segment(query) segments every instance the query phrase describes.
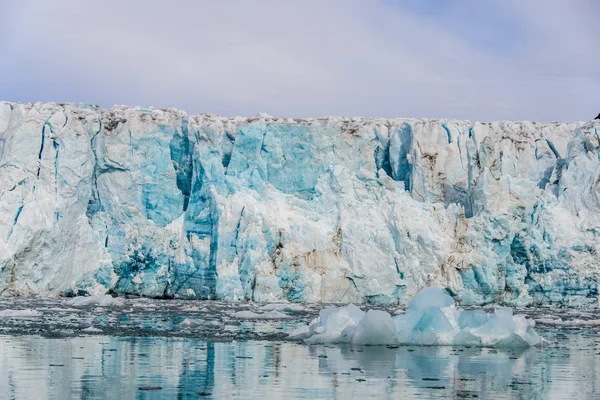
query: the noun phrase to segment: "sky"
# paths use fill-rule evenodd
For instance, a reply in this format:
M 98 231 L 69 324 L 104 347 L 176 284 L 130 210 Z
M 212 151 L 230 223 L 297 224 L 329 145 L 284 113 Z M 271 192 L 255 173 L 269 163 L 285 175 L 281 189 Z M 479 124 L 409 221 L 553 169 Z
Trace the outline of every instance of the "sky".
M 107 107 L 117 104 L 180 108 L 192 113 L 253 116 L 260 112 L 285 117 L 345 116 L 455 118 L 485 121 L 492 120 L 582 121 L 594 118 L 600 111 L 600 3 L 596 0 L 175 0 L 0 0 L 0 100 L 25 102 L 42 101 L 91 103 Z

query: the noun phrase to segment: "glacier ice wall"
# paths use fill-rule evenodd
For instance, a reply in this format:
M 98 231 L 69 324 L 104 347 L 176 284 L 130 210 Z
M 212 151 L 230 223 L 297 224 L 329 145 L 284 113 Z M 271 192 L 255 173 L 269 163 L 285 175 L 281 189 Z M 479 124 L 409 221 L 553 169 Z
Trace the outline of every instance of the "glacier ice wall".
M 600 122 L 539 124 L 531 122 L 472 123 L 468 121 L 406 119 L 278 119 L 262 114 L 254 118 L 225 118 L 212 115 L 189 115 L 182 111 L 118 107 L 108 110 L 77 104 L 17 104 L 2 102 L 0 106 L 0 292 L 6 295 L 60 295 L 113 293 L 158 297 L 346 302 L 405 303 L 429 283 L 444 287 L 462 305 L 496 303 L 510 305 L 544 304 L 597 305 L 600 262 Z

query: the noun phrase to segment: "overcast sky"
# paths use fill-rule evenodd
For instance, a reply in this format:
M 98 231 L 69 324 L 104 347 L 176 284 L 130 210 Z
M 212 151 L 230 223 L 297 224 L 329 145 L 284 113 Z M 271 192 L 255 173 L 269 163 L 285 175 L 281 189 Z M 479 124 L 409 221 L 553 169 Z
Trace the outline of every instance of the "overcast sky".
M 594 0 L 171 0 L 0 0 L 0 100 L 18 101 L 86 102 L 109 107 L 115 104 L 181 108 L 192 113 L 211 112 L 224 115 L 254 115 L 261 111 L 278 116 L 315 116 L 333 115 L 356 116 L 467 118 L 473 120 L 525 119 L 542 120 L 589 120 L 600 112 L 600 1 Z

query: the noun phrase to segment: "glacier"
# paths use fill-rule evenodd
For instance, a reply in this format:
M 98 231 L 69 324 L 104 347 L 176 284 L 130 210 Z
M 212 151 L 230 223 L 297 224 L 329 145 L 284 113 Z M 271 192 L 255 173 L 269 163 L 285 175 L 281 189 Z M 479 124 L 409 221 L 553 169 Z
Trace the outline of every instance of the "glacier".
M 5 296 L 128 295 L 159 298 L 348 303 L 407 304 L 424 286 L 442 286 L 458 305 L 534 305 L 597 306 L 600 257 L 600 121 L 560 123 L 510 122 L 485 123 L 455 120 L 358 118 L 335 117 L 308 119 L 276 118 L 262 113 L 252 118 L 191 115 L 179 110 L 116 106 L 109 110 L 85 104 L 19 103 L 0 102 L 0 293 Z

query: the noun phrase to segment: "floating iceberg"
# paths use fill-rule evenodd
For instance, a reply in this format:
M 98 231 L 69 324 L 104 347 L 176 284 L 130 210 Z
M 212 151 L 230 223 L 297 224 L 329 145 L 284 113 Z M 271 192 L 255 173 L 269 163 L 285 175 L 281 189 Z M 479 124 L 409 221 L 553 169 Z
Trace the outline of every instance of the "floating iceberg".
M 370 310 L 365 313 L 353 305 L 338 307 L 328 307 L 321 311 L 319 316 L 308 325 L 291 332 L 289 338 L 303 340 L 307 343 L 349 343 L 369 345 L 462 345 L 488 347 L 528 347 L 541 344 L 542 339 L 534 330 L 535 322 L 520 315 L 513 315 L 512 309 L 505 307 L 496 309 L 492 315 L 482 310 L 464 310 L 456 307 L 454 300 L 440 289 L 433 287 L 427 287 L 418 293 L 409 305 L 405 313 L 393 317 L 385 311 Z

